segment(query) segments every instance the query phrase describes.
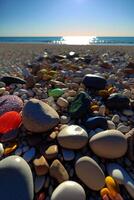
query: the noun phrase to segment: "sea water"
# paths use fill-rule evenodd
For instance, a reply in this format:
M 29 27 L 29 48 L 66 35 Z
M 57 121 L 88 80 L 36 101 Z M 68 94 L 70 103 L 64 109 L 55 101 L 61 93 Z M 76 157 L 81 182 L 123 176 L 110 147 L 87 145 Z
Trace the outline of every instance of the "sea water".
M 121 45 L 128 46 L 126 45 L 133 46 L 134 46 L 134 37 L 105 37 L 87 36 L 60 36 L 58 37 L 0 37 L 0 43 L 38 43 L 55 44 L 59 44 L 76 45 Z

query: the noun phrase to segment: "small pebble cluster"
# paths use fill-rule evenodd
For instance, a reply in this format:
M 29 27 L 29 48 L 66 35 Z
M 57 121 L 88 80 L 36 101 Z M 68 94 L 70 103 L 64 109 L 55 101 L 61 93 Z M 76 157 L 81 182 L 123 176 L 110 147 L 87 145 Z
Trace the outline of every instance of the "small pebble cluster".
M 1 74 L 0 81 L 0 178 L 0 198 L 5 200 L 12 199 L 16 200 L 20 199 L 25 200 L 108 200 L 129 200 L 134 199 L 134 95 L 134 62 L 130 59 L 128 55 L 117 52 L 113 54 L 107 53 L 96 56 L 92 53 L 84 55 L 79 55 L 75 52 L 71 52 L 61 55 L 51 55 L 45 52 L 23 68 L 20 75 L 14 74 L 10 76 L 7 74 Z

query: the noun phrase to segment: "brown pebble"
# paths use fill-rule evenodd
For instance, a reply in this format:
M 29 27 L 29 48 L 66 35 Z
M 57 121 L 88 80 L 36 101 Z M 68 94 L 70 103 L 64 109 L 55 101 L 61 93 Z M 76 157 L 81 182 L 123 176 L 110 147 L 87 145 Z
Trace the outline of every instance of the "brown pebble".
M 41 158 L 34 159 L 33 163 L 34 165 L 35 170 L 37 175 L 39 175 L 39 176 L 47 174 L 49 169 L 49 166 L 45 158 L 44 157 L 44 156 L 39 157 Z
M 65 181 L 69 180 L 69 176 L 68 173 L 60 161 L 56 159 L 57 160 L 54 160 L 50 167 L 49 171 L 50 175 L 51 176 L 57 180 L 59 184 L 60 183 L 61 183 Z

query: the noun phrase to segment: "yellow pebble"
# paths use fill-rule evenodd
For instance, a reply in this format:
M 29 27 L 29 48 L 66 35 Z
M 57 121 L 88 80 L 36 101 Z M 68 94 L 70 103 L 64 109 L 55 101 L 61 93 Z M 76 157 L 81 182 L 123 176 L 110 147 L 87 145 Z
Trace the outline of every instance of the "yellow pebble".
M 118 186 L 114 179 L 112 177 L 108 176 L 105 178 L 105 181 L 106 185 L 110 192 L 113 197 L 115 197 L 117 195 L 118 191 L 119 191 Z
M 11 153 L 17 148 L 17 144 L 15 143 L 13 144 L 8 147 L 4 149 L 4 155 L 7 155 Z
M 99 111 L 99 106 L 97 105 L 92 105 L 90 109 L 93 111 Z
M 117 88 L 111 87 L 108 89 L 108 93 L 111 94 L 115 92 L 117 90 L 115 89 Z
M 108 98 L 109 94 L 110 93 L 106 90 L 99 90 L 98 94 L 102 97 L 104 98 Z

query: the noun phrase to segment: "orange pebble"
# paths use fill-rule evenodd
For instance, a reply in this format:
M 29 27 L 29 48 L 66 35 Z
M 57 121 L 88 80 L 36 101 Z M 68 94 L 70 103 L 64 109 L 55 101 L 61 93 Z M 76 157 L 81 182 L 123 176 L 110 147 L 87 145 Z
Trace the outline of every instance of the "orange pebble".
M 4 149 L 4 155 L 7 155 L 11 153 L 17 148 L 17 144 L 15 143 L 13 144 L 8 147 Z
M 113 178 L 109 176 L 108 175 L 105 179 L 105 181 L 106 185 L 110 192 L 113 197 L 114 197 L 117 195 L 119 188 L 118 190 L 118 185 L 117 184 Z
M 105 188 L 101 189 L 100 194 L 102 198 L 104 195 L 110 195 L 110 190 L 109 192 L 108 188 Z

